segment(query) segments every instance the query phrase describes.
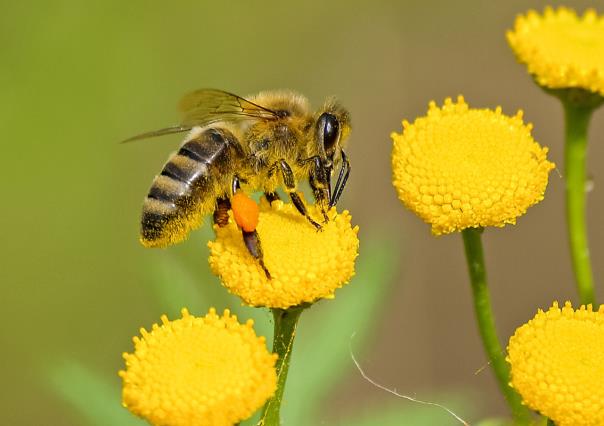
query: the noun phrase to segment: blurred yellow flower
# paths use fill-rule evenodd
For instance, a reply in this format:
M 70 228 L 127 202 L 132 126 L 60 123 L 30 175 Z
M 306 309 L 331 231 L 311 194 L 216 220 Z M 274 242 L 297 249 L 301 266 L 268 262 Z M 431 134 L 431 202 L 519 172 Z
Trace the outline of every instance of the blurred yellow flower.
M 562 309 L 556 303 L 546 312 L 539 310 L 534 318 L 516 330 L 509 342 L 507 359 L 511 366 L 511 384 L 520 394 L 528 406 L 553 420 L 557 426 L 569 426 L 604 425 L 604 305 L 595 313 L 590 305 L 581 307 L 575 311 L 568 301 Z
M 135 350 L 133 354 L 124 353 L 126 369 L 118 373 L 123 378 L 123 405 L 133 413 L 148 420 L 153 425 L 172 426 L 232 425 L 251 416 L 276 390 L 276 372 L 274 367 L 277 356 L 268 352 L 264 337 L 257 337 L 253 329 L 253 320 L 241 325 L 226 309 L 221 317 L 212 308 L 205 317 L 194 317 L 183 308 L 182 319 L 170 321 L 164 314 L 161 326 L 154 324 L 150 332 L 141 329 L 142 338 L 134 337 Z
M 215 227 L 216 239 L 208 244 L 211 250 L 209 261 L 213 272 L 220 277 L 223 284 L 230 292 L 239 296 L 248 305 L 283 309 L 305 303 L 310 303 L 322 298 L 333 298 L 335 290 L 347 283 L 354 274 L 354 263 L 357 256 L 359 242 L 357 237 L 358 227 L 351 228 L 351 216 L 347 211 L 337 214 L 334 208 L 329 213 L 330 222 L 323 224 L 321 231 L 317 231 L 292 205 L 277 200 L 270 204 L 263 199 L 260 206 L 260 217 L 257 229 L 264 254 L 264 263 L 272 276 L 269 280 L 259 264 L 248 252 L 243 242 L 241 232 L 233 220 L 225 227 Z M 314 217 L 322 217 L 319 209 L 312 205 L 308 205 L 309 214 Z
M 514 30 L 507 32 L 507 39 L 519 61 L 526 64 L 529 71 L 540 85 L 551 89 L 572 88 L 581 88 L 604 96 L 604 17 L 599 17 L 594 10 L 587 10 L 582 17 L 578 17 L 575 11 L 564 7 L 554 10 L 548 6 L 541 17 L 536 11 L 529 11 L 525 16 L 520 15 L 516 18 Z
M 461 95 L 455 104 L 449 97 L 441 108 L 431 101 L 427 116 L 418 118 L 411 124 L 404 120 L 402 134 L 391 133 L 394 142 L 392 154 L 393 182 L 401 201 L 427 223 L 432 224 L 432 232 L 437 235 L 449 233 L 471 227 L 502 226 L 515 223 L 517 217 L 525 213 L 528 207 L 542 200 L 548 180 L 548 173 L 555 165 L 546 159 L 547 148 L 540 147 L 531 136 L 532 125 L 523 123 L 521 110 L 513 118 L 502 114 L 500 106 L 494 111 L 487 109 L 470 109 Z

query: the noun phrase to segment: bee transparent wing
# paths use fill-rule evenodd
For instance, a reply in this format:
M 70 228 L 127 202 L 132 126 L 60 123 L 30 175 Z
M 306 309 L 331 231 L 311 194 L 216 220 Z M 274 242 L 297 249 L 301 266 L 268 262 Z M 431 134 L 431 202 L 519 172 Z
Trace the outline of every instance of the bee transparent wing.
M 273 120 L 279 118 L 278 114 L 274 111 L 249 101 L 241 97 L 231 93 L 215 89 L 199 89 L 184 96 L 179 105 L 179 109 L 183 114 L 182 127 L 203 126 L 219 121 L 234 121 L 252 119 Z
M 171 134 L 186 132 L 197 126 L 205 126 L 219 121 L 260 120 L 271 120 L 279 118 L 278 113 L 254 103 L 234 94 L 216 89 L 199 89 L 184 96 L 178 105 L 183 117 L 180 125 L 143 133 L 126 139 L 121 143 Z
M 151 131 L 136 135 L 128 138 L 122 141 L 121 143 L 131 142 L 132 141 L 160 136 L 177 133 L 185 132 L 191 130 L 192 126 L 185 126 L 180 125 L 176 126 L 173 126 L 153 131 Z

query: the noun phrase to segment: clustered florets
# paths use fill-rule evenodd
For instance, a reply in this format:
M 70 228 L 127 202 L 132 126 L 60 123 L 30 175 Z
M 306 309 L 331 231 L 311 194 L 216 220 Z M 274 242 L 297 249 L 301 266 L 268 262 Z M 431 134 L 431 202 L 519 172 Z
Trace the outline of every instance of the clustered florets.
M 470 109 L 460 95 L 456 104 L 449 98 L 441 109 L 434 102 L 430 103 L 427 116 L 418 118 L 412 123 L 403 121 L 403 134 L 392 133 L 394 143 L 392 155 L 393 182 L 401 201 L 421 218 L 431 225 L 433 234 L 444 234 L 472 227 L 501 226 L 515 222 L 517 217 L 525 213 L 528 208 L 542 199 L 548 180 L 548 173 L 555 165 L 546 159 L 547 149 L 539 146 L 530 135 L 532 126 L 523 124 L 521 111 L 512 117 L 505 116 L 498 107 L 495 111 L 487 109 Z

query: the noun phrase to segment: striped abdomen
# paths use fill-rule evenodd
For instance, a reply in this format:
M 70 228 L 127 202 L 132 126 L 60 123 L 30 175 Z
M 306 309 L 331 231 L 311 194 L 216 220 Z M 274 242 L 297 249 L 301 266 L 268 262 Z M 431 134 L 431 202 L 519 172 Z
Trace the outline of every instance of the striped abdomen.
M 141 223 L 141 243 L 148 247 L 164 247 L 184 240 L 190 231 L 200 225 L 204 216 L 213 211 L 216 198 L 228 192 L 229 184 L 232 178 L 228 173 L 239 155 L 239 145 L 233 134 L 226 129 L 203 129 L 197 134 L 193 133 L 181 147 L 177 153 L 173 154 L 163 168 L 160 175 L 156 176 L 144 202 Z

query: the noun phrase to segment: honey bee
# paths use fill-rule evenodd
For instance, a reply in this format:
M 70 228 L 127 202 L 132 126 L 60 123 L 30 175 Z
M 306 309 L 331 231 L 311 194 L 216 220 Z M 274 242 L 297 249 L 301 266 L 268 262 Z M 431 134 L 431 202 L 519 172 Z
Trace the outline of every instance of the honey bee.
M 200 89 L 184 96 L 179 105 L 183 118 L 181 124 L 131 137 L 123 142 L 175 133 L 188 132 L 179 150 L 171 155 L 161 171 L 154 179 L 143 205 L 140 240 L 145 247 L 164 247 L 184 240 L 192 230 L 200 226 L 204 216 L 213 213 L 213 221 L 220 226 L 226 226 L 232 197 L 236 194 L 262 191 L 269 202 L 278 199 L 277 188 L 283 188 L 299 212 L 317 229 L 321 229 L 321 225 L 309 215 L 305 204 L 297 192 L 298 181 L 307 181 L 325 222 L 329 221 L 325 211 L 338 202 L 350 174 L 350 164 L 343 148 L 350 131 L 350 114 L 336 100 L 328 99 L 320 109 L 313 113 L 306 98 L 292 91 L 274 91 L 262 92 L 247 99 L 224 91 L 212 89 Z M 261 245 L 255 229 L 242 229 L 243 238 L 248 249 L 270 276 L 263 262 Z M 337 180 L 332 192 L 331 179 L 336 165 L 340 167 Z

